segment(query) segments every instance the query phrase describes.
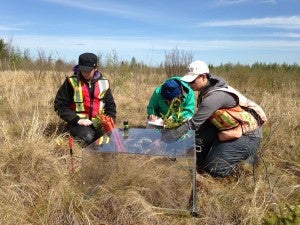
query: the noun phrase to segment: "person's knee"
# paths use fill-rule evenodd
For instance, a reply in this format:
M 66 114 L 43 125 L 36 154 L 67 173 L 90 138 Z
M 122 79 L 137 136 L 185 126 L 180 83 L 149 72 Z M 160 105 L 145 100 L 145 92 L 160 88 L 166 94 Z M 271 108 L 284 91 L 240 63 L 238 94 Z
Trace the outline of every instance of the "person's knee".
M 83 134 L 81 138 L 83 139 L 86 144 L 88 144 L 92 143 L 95 139 L 95 134 L 90 132 L 85 133 L 84 136 Z
M 75 127 L 71 127 L 70 132 L 73 137 L 80 140 L 84 141 L 85 146 L 86 145 L 90 144 L 95 141 L 98 137 L 95 130 L 91 127 L 79 126 L 73 126 Z

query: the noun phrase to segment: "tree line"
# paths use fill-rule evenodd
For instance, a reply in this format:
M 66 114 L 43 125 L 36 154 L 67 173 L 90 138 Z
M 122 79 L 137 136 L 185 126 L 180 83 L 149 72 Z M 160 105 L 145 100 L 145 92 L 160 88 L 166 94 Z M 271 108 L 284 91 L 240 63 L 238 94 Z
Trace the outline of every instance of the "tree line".
M 110 71 L 116 69 L 126 72 L 135 71 L 158 72 L 164 72 L 169 77 L 175 75 L 181 75 L 185 73 L 187 65 L 194 60 L 193 53 L 176 48 L 165 53 L 165 60 L 158 66 L 149 66 L 142 62 L 138 62 L 134 56 L 128 61 L 119 59 L 117 53 L 113 49 L 112 53 L 108 54 L 104 57 L 102 53 L 98 53 L 99 62 L 101 67 Z M 30 50 L 26 48 L 23 52 L 18 48 L 12 45 L 12 41 L 5 42 L 3 39 L 0 39 L 0 71 L 9 70 L 23 70 L 27 71 L 31 70 L 45 71 L 45 70 L 68 71 L 78 62 L 67 62 L 61 59 L 54 59 L 51 54 L 47 55 L 43 50 L 38 50 L 36 57 L 31 56 Z M 209 65 L 210 68 L 219 71 L 228 72 L 233 69 L 254 70 L 277 71 L 287 72 L 292 71 L 299 71 L 299 65 L 295 63 L 291 65 L 285 63 L 281 64 L 275 63 L 269 63 L 257 62 L 251 65 L 248 65 L 225 63 L 218 66 Z

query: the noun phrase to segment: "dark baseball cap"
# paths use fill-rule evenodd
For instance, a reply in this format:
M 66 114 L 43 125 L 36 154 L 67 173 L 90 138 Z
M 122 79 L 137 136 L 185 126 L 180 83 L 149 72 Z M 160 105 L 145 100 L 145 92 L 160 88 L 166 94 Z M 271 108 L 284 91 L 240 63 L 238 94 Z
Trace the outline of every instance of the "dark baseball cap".
M 79 65 L 78 69 L 82 71 L 90 71 L 98 65 L 98 59 L 96 55 L 92 53 L 84 53 L 79 56 Z
M 173 79 L 171 79 L 164 82 L 161 88 L 161 95 L 165 100 L 172 101 L 175 97 L 179 97 L 180 95 L 180 85 Z

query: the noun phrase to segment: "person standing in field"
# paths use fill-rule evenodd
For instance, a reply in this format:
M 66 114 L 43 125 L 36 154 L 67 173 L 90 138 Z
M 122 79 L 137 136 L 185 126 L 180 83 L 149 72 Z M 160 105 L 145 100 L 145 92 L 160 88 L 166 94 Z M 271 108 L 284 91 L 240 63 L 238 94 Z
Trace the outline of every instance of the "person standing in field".
M 154 121 L 158 118 L 166 118 L 173 122 L 182 122 L 187 120 L 193 116 L 194 112 L 195 102 L 195 98 L 193 90 L 184 82 L 180 81 L 181 77 L 177 76 L 173 76 L 165 81 L 162 85 L 156 87 L 150 99 L 147 107 L 148 121 Z
M 262 136 L 262 126 L 267 120 L 266 116 L 262 108 L 258 105 L 244 96 L 232 87 L 228 86 L 223 78 L 210 74 L 208 65 L 202 61 L 195 61 L 188 65 L 188 72 L 180 80 L 185 82 L 195 91 L 199 91 L 197 107 L 198 108 L 193 117 L 177 128 L 172 130 L 166 130 L 163 134 L 162 140 L 169 141 L 177 140 L 189 130 L 195 130 L 196 134 L 197 164 L 197 169 L 205 171 L 215 177 L 224 177 L 230 175 L 234 170 L 238 163 L 244 161 L 254 165 L 257 161 L 256 152 L 259 146 Z
M 103 135 L 101 129 L 99 129 L 101 121 L 99 121 L 98 115 L 103 114 L 111 118 L 115 123 L 116 117 L 116 105 L 110 88 L 109 81 L 105 79 L 98 69 L 99 65 L 97 56 L 92 53 L 82 53 L 79 57 L 78 65 L 73 68 L 74 73 L 68 76 L 57 92 L 54 103 L 54 109 L 57 113 L 68 125 L 71 136 L 77 139 L 83 140 L 86 144 L 90 144 L 98 138 Z

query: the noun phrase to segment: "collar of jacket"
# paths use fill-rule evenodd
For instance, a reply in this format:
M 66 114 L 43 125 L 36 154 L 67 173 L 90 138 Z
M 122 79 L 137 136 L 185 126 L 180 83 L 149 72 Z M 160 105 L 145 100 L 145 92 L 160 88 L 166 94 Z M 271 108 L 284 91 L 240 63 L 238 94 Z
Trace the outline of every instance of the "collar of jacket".
M 103 77 L 101 73 L 98 71 L 96 71 L 93 76 L 92 81 L 91 79 L 90 83 L 94 83 Z M 89 83 L 89 81 L 88 81 L 83 77 L 81 73 L 78 74 L 79 79 L 86 83 Z
M 199 92 L 199 96 L 205 96 L 207 92 L 211 91 L 212 90 L 220 88 L 225 88 L 229 86 L 227 85 L 225 80 L 223 78 L 213 75 L 212 74 L 208 80 L 207 85 Z

